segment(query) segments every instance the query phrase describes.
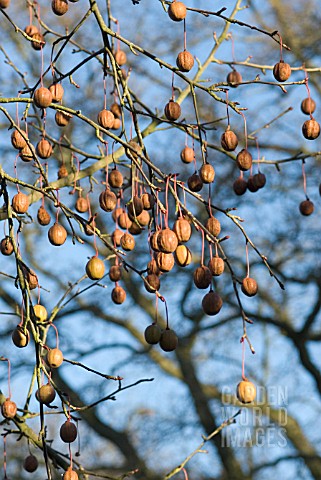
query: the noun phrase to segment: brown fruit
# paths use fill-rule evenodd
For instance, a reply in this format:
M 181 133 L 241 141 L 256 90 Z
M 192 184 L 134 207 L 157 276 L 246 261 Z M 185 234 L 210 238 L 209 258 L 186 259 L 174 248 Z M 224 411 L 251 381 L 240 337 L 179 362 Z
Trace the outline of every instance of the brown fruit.
M 114 121 L 114 117 L 113 113 L 110 110 L 104 109 L 98 113 L 97 120 L 99 125 L 107 129 L 112 128 Z
M 162 333 L 161 329 L 157 324 L 153 324 L 148 326 L 145 330 L 144 334 L 145 340 L 148 344 L 153 345 L 157 344 L 160 340 Z
M 207 221 L 205 227 L 206 225 L 206 229 L 215 237 L 219 235 L 221 231 L 221 225 L 218 219 L 213 216 L 211 216 Z
M 240 177 L 236 179 L 233 184 L 233 189 L 236 195 L 242 195 L 246 192 L 247 188 L 247 182 L 244 178 Z
M 218 294 L 212 290 L 206 294 L 203 298 L 202 302 L 202 306 L 204 313 L 208 315 L 213 316 L 219 313 L 222 307 L 223 303 L 222 299 L 219 294 Z
M 51 85 L 50 85 L 49 89 L 52 95 L 52 101 L 55 102 L 61 102 L 63 98 L 64 92 L 64 90 L 61 84 L 59 83 L 55 83 Z
M 148 262 L 147 266 L 147 270 L 148 274 L 151 274 L 160 275 L 161 272 L 160 271 L 157 265 L 157 263 L 155 259 L 153 258 Z
M 64 178 L 68 177 L 68 171 L 65 165 L 63 165 L 59 168 L 58 172 L 57 177 L 58 175 L 58 179 Z
M 247 184 L 247 188 L 250 192 L 254 193 L 259 190 L 259 188 L 255 180 L 254 176 L 251 175 L 248 179 Z
M 119 207 L 117 208 L 115 208 L 112 212 L 112 217 L 114 221 L 115 223 L 117 218 L 118 219 L 122 212 L 124 211 L 123 208 Z
M 27 269 L 26 267 L 22 267 L 23 274 L 29 286 L 29 289 L 32 290 L 38 287 L 38 279 L 36 273 L 31 269 Z
M 201 177 L 196 173 L 195 173 L 189 177 L 187 182 L 188 184 L 188 188 L 193 192 L 198 192 L 202 189 L 203 185 L 203 183 Z
M 118 118 L 114 118 L 113 126 L 111 127 L 113 130 L 117 130 L 121 128 L 122 124 L 121 119 Z
M 45 322 L 47 320 L 48 314 L 46 309 L 43 305 L 39 304 L 37 304 L 33 306 L 34 312 L 37 321 L 41 322 Z
M 142 213 L 144 206 L 143 208 L 143 203 L 141 199 L 137 196 L 134 196 L 131 201 L 127 204 L 127 209 L 129 218 L 132 220 L 136 219 L 134 218 L 136 217 Z
M 63 476 L 63 480 L 78 480 L 78 473 L 77 475 L 76 471 L 72 470 L 72 469 L 71 465 L 65 472 Z
M 51 8 L 52 8 L 53 13 L 57 15 L 57 16 L 61 16 L 65 14 L 68 10 L 69 6 L 68 4 L 68 0 L 52 0 Z
M 138 222 L 140 226 L 145 226 L 149 225 L 150 221 L 150 215 L 147 210 L 143 210 L 140 215 L 138 215 L 136 219 Z
M 149 193 L 144 193 L 141 197 L 141 199 L 143 203 L 143 208 L 146 210 L 150 210 L 154 207 L 155 203 L 155 199 L 153 195 Z
M 115 118 L 121 118 L 122 112 L 121 106 L 117 103 L 115 102 L 111 105 L 110 110 L 114 115 Z
M 189 221 L 182 217 L 179 217 L 175 222 L 173 226 L 173 230 L 175 233 L 179 243 L 183 243 L 188 241 L 190 239 L 192 232 L 191 226 L 189 222 Z
M 194 64 L 194 59 L 193 55 L 189 52 L 185 50 L 178 54 L 176 61 L 176 64 L 180 72 L 188 72 L 193 68 Z
M 48 89 L 44 87 L 39 87 L 34 93 L 34 101 L 37 107 L 42 108 L 47 108 L 52 102 L 52 95 L 49 89 Z
M 60 367 L 63 362 L 63 354 L 61 350 L 57 348 L 53 348 L 48 351 L 46 358 L 47 362 L 51 369 L 55 369 Z
M 286 63 L 282 60 L 279 60 L 281 61 L 274 65 L 273 72 L 274 77 L 277 81 L 282 82 L 288 80 L 291 75 L 291 69 L 290 65 Z
M 136 222 L 132 222 L 132 223 L 129 229 L 128 230 L 129 233 L 133 235 L 139 235 L 141 234 L 143 230 Z
M 256 389 L 255 385 L 251 382 L 247 380 L 243 380 L 237 385 L 236 394 L 238 399 L 241 403 L 246 404 L 250 403 L 254 401 L 256 397 Z
M 56 124 L 61 127 L 67 126 L 72 118 L 72 115 L 67 112 L 64 112 L 59 110 L 59 111 L 56 112 L 55 117 Z
M 168 10 L 168 14 L 171 20 L 176 21 L 176 22 L 184 20 L 186 16 L 187 12 L 186 6 L 183 2 L 174 0 L 169 6 Z
M 21 192 L 18 192 L 12 199 L 12 207 L 15 212 L 19 214 L 23 214 L 23 213 L 27 212 L 29 205 L 29 200 L 28 196 Z
M 23 348 L 27 346 L 29 342 L 29 338 L 30 338 L 28 330 L 25 332 L 23 327 L 18 325 L 13 331 L 12 334 L 12 340 L 15 346 L 19 348 Z
M 309 140 L 313 140 L 319 137 L 320 133 L 320 126 L 318 122 L 314 119 L 310 119 L 310 120 L 305 121 L 302 127 L 302 132 L 304 137 Z
M 169 271 L 173 268 L 175 263 L 174 261 L 174 257 L 172 253 L 168 253 L 158 252 L 156 254 L 156 262 L 158 267 L 160 271 L 164 272 L 168 272 Z
M 314 112 L 316 108 L 316 104 L 314 100 L 310 97 L 309 99 L 309 97 L 302 100 L 301 105 L 301 112 L 307 115 L 312 115 Z
M 88 211 L 89 207 L 88 199 L 83 197 L 78 197 L 75 205 L 76 211 L 80 213 L 84 213 Z
M 42 49 L 45 45 L 45 42 L 46 44 L 43 34 L 38 31 L 32 35 L 31 36 L 33 40 L 31 43 L 31 45 L 33 49 L 38 51 Z
M 15 416 L 17 412 L 17 408 L 16 403 L 7 398 L 1 406 L 1 412 L 4 418 L 9 419 L 13 419 Z
M 299 208 L 301 214 L 305 216 L 308 216 L 312 214 L 314 210 L 314 206 L 313 202 L 307 199 L 301 202 Z
M 176 263 L 178 266 L 183 267 L 187 266 L 191 263 L 192 259 L 192 255 L 189 249 L 184 245 L 178 245 L 177 249 L 175 251 L 174 255 Z
M 215 171 L 213 166 L 209 164 L 203 164 L 199 171 L 199 175 L 203 183 L 208 184 L 213 182 L 215 177 Z
M 17 149 L 21 149 L 27 145 L 27 143 L 23 136 L 22 135 L 18 130 L 14 130 L 11 135 L 11 142 L 13 147 Z M 27 136 L 26 133 L 25 135 Z
M 173 100 L 171 100 L 165 105 L 164 112 L 164 113 L 166 117 L 169 121 L 174 121 L 178 119 L 180 117 L 181 113 L 181 108 L 179 104 Z
M 95 229 L 96 227 L 95 218 L 93 217 L 92 216 L 84 226 L 84 231 L 87 236 L 91 236 L 94 235 Z
M 162 350 L 166 352 L 169 352 L 175 350 L 178 344 L 178 338 L 176 334 L 172 329 L 166 328 L 167 329 L 162 332 L 161 337 L 159 343 Z
M 36 151 L 39 157 L 43 159 L 45 159 L 49 158 L 52 154 L 53 149 L 51 143 L 47 140 L 43 138 L 38 143 L 36 147 Z
M 116 207 L 117 203 L 117 198 L 115 194 L 115 193 L 108 189 L 107 189 L 102 192 L 101 193 L 99 197 L 99 202 L 100 206 L 104 211 L 109 212 L 110 212 Z
M 253 176 L 253 181 L 254 183 L 259 189 L 264 187 L 266 183 L 266 177 L 263 173 L 259 172 Z
M 47 383 L 48 384 L 43 385 L 38 389 L 36 393 L 36 397 L 39 402 L 44 404 L 47 405 L 54 401 L 56 394 L 55 390 L 51 384 Z
M 226 151 L 234 151 L 237 147 L 238 143 L 238 139 L 235 133 L 228 127 L 221 137 L 221 144 L 222 148 Z
M 139 226 L 136 222 L 132 222 L 132 223 L 129 229 L 128 228 L 128 232 L 132 235 L 136 236 L 141 234 L 143 230 L 140 225 Z
M 132 222 L 129 217 L 127 213 L 123 211 L 119 216 L 118 219 L 118 223 L 121 228 L 126 229 L 130 228 L 130 227 L 132 224 Z
M 245 171 L 249 170 L 251 168 L 252 164 L 252 156 L 248 150 L 244 149 L 243 149 L 237 154 L 236 161 L 237 165 L 240 170 Z
M 75 424 L 70 421 L 70 419 L 69 419 L 61 425 L 60 430 L 60 437 L 63 442 L 67 443 L 71 443 L 75 441 L 77 437 L 77 428 Z
M 121 287 L 120 286 L 116 286 L 112 291 L 111 297 L 113 302 L 116 304 L 121 304 L 125 302 L 126 298 L 126 294 L 125 290 Z
M 27 25 L 24 30 L 24 31 L 28 36 L 32 37 L 34 34 L 39 33 L 39 31 L 37 27 L 38 26 L 32 25 Z
M 257 294 L 258 290 L 258 286 L 256 280 L 250 277 L 245 277 L 242 281 L 242 285 L 241 289 L 244 294 L 249 297 L 255 296 Z
M 34 157 L 33 152 L 33 151 L 29 145 L 27 143 L 20 151 L 19 155 L 22 161 L 27 162 L 28 162 L 32 161 Z
M 13 253 L 14 249 L 12 241 L 10 237 L 8 236 L 7 236 L 1 240 L 0 246 L 0 250 L 3 255 L 8 256 L 9 256 Z
M 133 235 L 139 235 L 141 234 L 143 230 L 140 225 L 139 225 L 135 222 L 133 222 L 127 231 Z
M 210 269 L 203 265 L 201 266 L 196 268 L 193 275 L 194 283 L 196 287 L 200 289 L 204 289 L 208 288 L 211 284 L 212 279 L 212 275 Z
M 110 186 L 114 188 L 120 188 L 123 184 L 123 177 L 122 173 L 118 170 L 117 169 L 113 169 L 109 174 L 108 177 L 108 181 Z
M 117 265 L 113 265 L 112 267 L 111 265 L 109 272 L 109 276 L 110 280 L 114 282 L 118 282 L 122 277 L 122 272 L 121 267 Z
M 131 148 L 132 149 L 127 149 L 126 155 L 127 155 L 130 160 L 133 156 L 136 160 L 139 156 L 143 155 L 143 151 L 141 146 L 136 142 L 134 140 L 130 140 L 128 143 L 128 144 Z
M 86 266 L 86 273 L 91 280 L 97 280 L 101 279 L 104 275 L 105 271 L 105 266 L 104 262 L 97 257 L 93 256 L 87 263 Z
M 30 454 L 24 460 L 23 468 L 28 472 L 31 473 L 37 470 L 38 466 L 38 461 L 36 457 L 34 455 Z
M 146 276 L 144 280 L 144 285 L 147 291 L 151 293 L 154 293 L 160 289 L 160 281 L 159 277 L 155 274 L 150 274 Z
M 5 9 L 3 8 L 7 8 L 10 4 L 10 1 L 12 0 L 0 0 L 0 8 Z
M 61 225 L 56 222 L 55 222 L 53 226 L 48 230 L 48 238 L 50 243 L 55 246 L 60 246 L 64 244 L 66 240 L 67 236 L 67 232 L 65 228 Z
M 113 233 L 112 234 L 112 239 L 113 243 L 117 246 L 120 246 L 121 237 L 123 236 L 123 232 L 119 229 L 115 229 Z
M 217 276 L 221 275 L 224 271 L 225 264 L 223 259 L 217 256 L 211 258 L 208 264 L 208 268 L 209 268 L 213 276 Z
M 178 239 L 174 231 L 168 228 L 165 228 L 158 233 L 157 240 L 159 252 L 160 251 L 164 253 L 173 253 L 176 249 L 178 245 Z
M 187 146 L 181 151 L 180 155 L 182 162 L 188 164 L 188 163 L 192 163 L 195 159 L 195 153 L 193 149 L 193 148 Z
M 128 233 L 125 233 L 121 238 L 121 246 L 124 250 L 129 251 L 133 250 L 135 246 L 135 241 L 132 235 Z
M 123 66 L 127 61 L 127 56 L 125 52 L 121 50 L 118 50 L 115 54 L 115 60 L 118 64 L 119 66 Z
M 227 83 L 229 83 L 231 87 L 236 88 L 238 87 L 238 84 L 242 82 L 242 78 L 241 74 L 237 71 L 236 70 L 232 70 L 228 75 L 227 78 Z
M 47 211 L 43 206 L 40 206 L 37 213 L 37 219 L 39 224 L 43 226 L 45 226 L 49 224 L 51 220 L 50 214 Z
M 159 252 L 158 241 L 158 236 L 160 232 L 160 230 L 156 230 L 158 231 L 152 233 L 149 240 L 150 241 L 150 245 L 151 249 L 155 252 Z

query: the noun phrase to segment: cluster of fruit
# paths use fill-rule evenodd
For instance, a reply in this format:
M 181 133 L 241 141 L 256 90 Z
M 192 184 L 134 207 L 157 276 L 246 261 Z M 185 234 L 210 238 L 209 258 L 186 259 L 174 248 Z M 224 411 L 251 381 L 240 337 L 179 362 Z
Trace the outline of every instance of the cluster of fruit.
M 76 440 L 78 433 L 77 425 L 72 420 L 70 414 L 68 414 L 68 418 L 60 427 L 60 439 L 65 443 L 70 444 Z M 56 392 L 49 379 L 47 383 L 40 386 L 35 394 L 36 399 L 43 405 L 49 406 L 56 399 Z M 44 360 L 47 366 L 52 370 L 60 367 L 63 362 L 63 353 L 57 348 L 49 349 L 45 359 Z M 17 406 L 15 402 L 11 400 L 11 395 L 1 404 L 1 412 L 3 417 L 7 420 L 17 419 Z M 38 461 L 37 457 L 30 453 L 24 460 L 23 466 L 26 471 L 31 473 L 38 469 Z M 78 473 L 73 469 L 72 462 L 63 475 L 63 480 L 78 480 Z M 42 306 L 39 310 L 40 314 L 44 315 L 43 308 Z
M 125 179 L 118 166 L 106 170 L 106 186 L 97 199 L 101 210 L 110 214 L 113 221 L 113 229 L 108 246 L 115 254 L 115 263 L 109 267 L 108 277 L 115 285 L 111 292 L 111 300 L 119 306 L 126 300 L 126 290 L 119 285 L 123 274 L 123 264 L 128 264 L 126 254 L 133 251 L 136 245 L 135 236 L 148 231 L 147 248 L 151 255 L 142 276 L 146 291 L 160 297 L 161 277 L 171 271 L 175 265 L 184 268 L 192 263 L 192 253 L 186 244 L 191 238 L 193 225 L 200 230 L 211 246 L 216 246 L 214 257 L 210 247 L 210 259 L 206 266 L 203 261 L 194 271 L 193 278 L 196 288 L 207 291 L 202 300 L 202 307 L 205 314 L 212 316 L 219 314 L 224 302 L 219 293 L 213 290 L 213 279 L 223 274 L 226 262 L 219 256 L 217 247 L 220 243 L 221 225 L 209 207 L 207 220 L 203 225 L 195 218 L 186 204 L 181 202 L 177 193 L 173 196 L 178 213 L 170 229 L 168 222 L 169 210 L 168 205 L 169 183 L 173 182 L 175 193 L 176 181 L 164 174 L 157 178 L 158 184 L 164 186 L 155 188 L 151 182 L 158 175 L 156 168 L 152 176 L 144 172 L 145 151 L 143 144 L 130 139 L 125 149 L 131 174 Z M 38 167 L 38 174 L 42 175 L 42 160 L 48 160 L 54 153 L 55 147 L 46 137 L 44 123 L 42 137 L 34 148 L 26 131 L 17 126 L 11 136 L 12 146 L 19 151 L 19 158 Z M 236 164 L 242 173 L 233 185 L 236 195 L 242 195 L 247 189 L 253 192 L 264 187 L 266 180 L 265 175 L 259 171 L 245 181 L 243 173 L 252 169 L 253 158 L 248 149 L 244 147 L 236 156 Z M 23 320 L 12 332 L 12 341 L 19 349 L 28 346 L 31 331 L 45 325 L 41 332 L 49 329 L 48 314 L 44 306 L 38 303 L 30 307 L 32 328 Z M 89 197 L 83 197 L 81 188 L 72 213 L 59 201 L 54 205 L 67 213 L 82 225 L 84 233 L 88 236 L 94 235 L 102 239 L 105 234 L 96 228 L 95 215 L 91 215 Z M 179 341 L 175 331 L 171 329 L 167 318 L 166 326 L 163 330 L 156 321 L 147 327 L 144 333 L 145 340 L 150 345 L 158 344 L 163 351 L 170 352 L 176 349 Z M 124 129 L 124 117 L 127 110 L 116 100 L 109 109 L 105 108 L 98 112 L 96 125 L 100 135 L 107 135 L 110 130 Z M 33 104 L 42 112 L 54 105 L 62 105 L 64 90 L 60 82 L 55 80 L 48 88 L 44 87 L 41 79 L 41 86 L 33 92 Z M 204 159 L 202 166 L 187 179 L 187 188 L 180 184 L 184 192 L 198 193 L 207 185 L 211 185 L 216 177 L 214 167 Z M 93 281 L 98 282 L 106 276 L 105 261 L 101 260 L 97 253 L 89 259 L 85 267 L 86 275 Z M 56 220 L 48 229 L 48 241 L 54 246 L 63 246 L 68 236 L 66 228 L 58 222 L 58 212 Z M 237 387 L 237 397 L 241 403 L 246 404 L 255 400 L 256 392 L 255 385 L 244 377 Z M 20 282 L 21 290 L 27 291 L 26 299 L 30 300 L 29 291 L 39 287 L 37 275 L 21 261 L 19 267 L 27 288 Z M 12 197 L 11 207 L 16 216 L 27 214 L 30 205 L 29 196 L 20 191 L 19 186 L 17 193 Z M 63 352 L 57 348 L 43 347 L 48 350 L 43 360 L 46 369 L 58 369 L 64 361 Z M 48 382 L 40 385 L 36 393 L 37 400 L 43 405 L 49 405 L 55 400 L 56 392 L 49 377 Z M 60 439 L 69 444 L 77 439 L 77 428 L 70 415 L 60 428 Z M 304 124 L 303 135 L 310 139 L 317 135 L 311 98 L 301 109 L 312 117 Z M 228 125 L 221 137 L 221 147 L 223 151 L 234 152 L 239 144 L 237 136 Z M 176 64 L 179 72 L 188 73 L 194 66 L 194 56 L 185 49 L 177 55 Z M 173 0 L 168 9 L 169 18 L 176 22 L 185 21 L 187 10 L 183 2 Z M 182 113 L 180 104 L 171 98 L 165 106 L 163 121 L 176 122 Z M 41 50 L 45 44 L 44 37 L 35 25 L 28 25 L 25 30 L 34 49 Z M 240 281 L 242 293 L 250 298 L 258 293 L 257 281 L 248 275 Z M 0 242 L 0 250 L 3 255 L 18 254 L 13 231 Z M 2 416 L 9 421 L 17 416 L 17 405 L 9 397 L 1 406 Z M 42 203 L 37 212 L 37 222 L 44 227 L 51 225 L 51 216 Z M 60 127 L 66 127 L 73 116 L 66 111 L 57 109 L 54 122 Z M 52 11 L 60 17 L 68 11 L 68 0 L 52 0 Z M 186 146 L 181 151 L 181 161 L 185 164 L 196 164 L 194 148 Z M 289 70 L 282 60 L 274 69 L 275 78 L 279 81 L 286 81 Z M 121 75 L 125 76 L 120 67 L 126 64 L 126 53 L 118 48 L 112 55 Z M 25 458 L 24 467 L 27 472 L 34 472 L 38 466 L 37 458 L 31 454 Z M 233 88 L 242 82 L 242 76 L 234 68 L 226 80 Z M 62 480 L 77 480 L 78 476 L 70 464 Z M 63 163 L 58 172 L 58 179 L 67 178 L 71 174 Z M 6 8 L 11 0 L 0 0 L 0 8 Z M 130 198 L 125 201 L 127 185 L 131 185 Z M 89 213 L 88 220 L 77 214 Z M 51 199 L 54 203 L 58 199 L 52 195 Z M 153 168 L 148 162 L 148 169 Z M 9 217 L 10 204 L 7 208 Z

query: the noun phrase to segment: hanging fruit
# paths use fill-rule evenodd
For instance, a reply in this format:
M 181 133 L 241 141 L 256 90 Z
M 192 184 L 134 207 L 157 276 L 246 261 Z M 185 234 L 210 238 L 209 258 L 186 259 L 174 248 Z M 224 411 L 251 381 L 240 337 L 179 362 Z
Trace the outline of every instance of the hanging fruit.
M 246 379 L 244 379 L 237 385 L 236 394 L 239 401 L 244 404 L 252 403 L 255 400 L 256 396 L 256 388 L 254 384 L 250 381 Z

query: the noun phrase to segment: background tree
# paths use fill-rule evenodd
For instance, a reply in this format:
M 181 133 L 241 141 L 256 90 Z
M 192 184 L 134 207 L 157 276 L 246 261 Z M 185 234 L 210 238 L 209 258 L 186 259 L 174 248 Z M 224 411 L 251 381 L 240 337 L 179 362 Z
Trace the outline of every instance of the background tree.
M 9 395 L 7 358 L 11 367 L 11 393 L 19 411 L 12 421 L 3 420 L 1 425 L 5 446 L 4 477 L 28 477 L 22 466 L 30 451 L 40 462 L 34 478 L 58 478 L 71 463 L 78 476 L 168 478 L 175 474 L 208 479 L 263 479 L 271 476 L 321 478 L 320 440 L 316 420 L 320 407 L 321 378 L 318 351 L 320 336 L 320 306 L 318 192 L 318 140 L 312 142 L 301 135 L 302 125 L 309 118 L 300 111 L 300 102 L 311 94 L 318 108 L 310 114 L 318 120 L 319 89 L 318 16 L 317 2 L 255 2 L 227 1 L 216 10 L 203 0 L 187 2 L 186 36 L 183 22 L 173 22 L 166 12 L 171 1 L 80 2 L 22 3 L 1 4 L 1 83 L 1 192 L 3 197 L 4 253 L 13 245 L 13 255 L 3 256 L 1 285 L 1 405 Z M 149 238 L 158 226 L 170 226 L 181 215 L 190 220 L 194 232 L 187 245 L 192 253 L 192 264 L 161 275 L 159 294 L 147 292 L 144 279 L 151 256 Z M 101 208 L 101 192 L 108 191 L 115 165 L 124 178 L 124 188 L 110 188 L 119 197 L 117 208 L 130 209 L 133 198 L 149 192 L 156 203 L 147 226 L 135 238 L 135 251 L 126 253 L 114 243 L 115 220 Z M 217 317 L 204 314 L 201 301 L 209 289 L 199 290 L 194 286 L 193 271 L 217 254 L 224 259 L 225 273 L 210 280 L 224 304 Z M 241 408 L 234 394 L 242 373 L 242 350 L 246 360 L 245 374 L 258 386 L 257 402 L 245 406 L 234 422 L 206 441 L 207 456 L 197 450 L 202 434 L 209 436 Z M 243 178 L 263 172 L 268 182 L 258 191 L 236 196 L 232 184 L 240 175 L 236 155 L 246 146 L 253 156 L 253 167 Z M 172 354 L 145 342 L 144 330 L 156 320 L 163 330 L 167 321 L 180 340 Z M 35 105 L 37 88 L 59 83 L 64 87 L 64 99 L 43 109 Z M 78 424 L 81 440 L 80 457 L 73 442 L 70 448 L 60 440 L 59 429 L 69 415 Z M 207 162 L 215 168 L 215 182 L 193 193 L 187 180 Z M 110 300 L 114 283 L 108 278 L 111 266 L 123 265 L 120 284 L 126 293 L 126 302 L 117 306 Z M 119 129 L 104 128 L 97 113 L 115 103 L 120 105 Z M 93 281 L 86 276 L 86 263 L 95 256 L 104 261 L 106 275 Z M 48 230 L 57 222 L 67 230 L 67 241 L 57 248 L 48 242 Z M 57 336 L 64 359 L 61 367 L 50 370 L 45 360 L 47 349 L 56 347 Z M 48 382 L 56 389 L 56 399 L 48 406 L 37 403 L 35 392 Z M 293 75 L 285 82 L 278 82 L 271 72 L 280 58 L 291 65 Z M 250 299 L 241 292 L 242 279 L 249 273 L 259 284 L 259 293 Z M 195 62 L 190 72 L 178 71 L 175 57 L 187 48 Z M 30 206 L 24 214 L 10 207 L 17 190 L 29 195 Z M 11 132 L 18 131 L 31 149 L 25 157 L 11 145 Z M 181 105 L 182 115 L 175 121 L 164 116 L 164 108 L 171 98 Z M 229 152 L 221 137 L 228 126 L 237 134 L 239 147 Z M 46 160 L 33 147 L 43 138 L 50 142 L 54 153 Z M 220 220 L 221 232 L 215 236 L 205 227 L 210 214 Z M 186 144 L 194 150 L 195 162 L 183 164 L 179 155 Z M 315 204 L 312 216 L 300 215 L 299 204 L 308 198 Z M 41 204 L 51 214 L 51 224 L 39 226 L 38 211 Z M 13 331 L 23 340 L 29 331 L 28 346 L 18 349 L 10 339 Z M 25 27 L 30 24 L 43 34 L 46 44 L 37 43 Z M 90 200 L 90 211 L 80 212 L 75 209 L 76 199 Z M 49 318 L 42 320 L 34 307 L 39 303 L 46 306 Z M 64 127 L 56 125 L 55 114 L 63 114 Z M 69 6 L 67 13 L 58 16 L 52 11 Z M 192 452 L 197 453 L 186 465 L 181 461 Z M 231 85 L 231 71 L 239 85 Z M 128 57 L 124 66 L 121 51 Z

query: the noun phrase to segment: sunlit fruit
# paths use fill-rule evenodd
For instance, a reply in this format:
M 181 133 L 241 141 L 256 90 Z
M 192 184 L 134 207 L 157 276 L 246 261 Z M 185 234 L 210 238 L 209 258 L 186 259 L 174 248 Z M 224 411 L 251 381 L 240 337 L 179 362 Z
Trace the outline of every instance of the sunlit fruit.
M 53 348 L 48 351 L 46 358 L 48 365 L 53 369 L 59 368 L 63 362 L 63 354 L 60 349 L 56 348 Z
M 256 295 L 258 291 L 258 285 L 255 279 L 250 277 L 245 277 L 242 282 L 241 290 L 246 296 L 251 297 Z
M 37 400 L 41 403 L 48 405 L 53 402 L 56 396 L 56 393 L 54 387 L 49 383 L 43 385 L 37 390 L 36 395 Z
M 48 89 L 44 87 L 39 87 L 34 93 L 34 101 L 36 105 L 37 106 L 41 108 L 47 108 L 52 102 L 52 95 L 49 89 Z
M 22 214 L 27 212 L 29 205 L 29 199 L 27 195 L 21 192 L 18 192 L 12 199 L 12 207 L 15 212 L 19 214 Z
M 45 322 L 47 320 L 48 314 L 46 309 L 43 305 L 39 304 L 35 304 L 33 308 L 34 309 L 34 313 L 36 317 L 37 321 L 41 322 Z
M 93 280 L 97 280 L 101 279 L 104 275 L 105 271 L 105 266 L 104 262 L 100 259 L 98 257 L 94 256 L 87 262 L 86 267 L 86 272 L 89 278 Z
M 9 419 L 10 419 L 14 418 L 17 412 L 17 407 L 16 403 L 11 400 L 8 397 L 1 406 L 1 412 L 4 418 Z
M 48 231 L 48 238 L 51 244 L 55 246 L 60 246 L 65 243 L 67 236 L 67 232 L 65 228 L 61 225 L 56 222 Z
M 254 384 L 251 381 L 247 380 L 243 380 L 237 385 L 236 394 L 238 399 L 241 403 L 246 404 L 250 403 L 254 401 L 256 397 L 256 388 Z
M 186 16 L 187 12 L 186 6 L 183 2 L 174 0 L 169 6 L 168 10 L 168 14 L 171 19 L 172 20 L 178 22 L 184 20 Z
M 291 69 L 290 65 L 286 63 L 282 60 L 279 60 L 281 61 L 274 65 L 273 70 L 273 74 L 276 80 L 280 82 L 284 82 L 284 81 L 288 80 L 291 75 Z

